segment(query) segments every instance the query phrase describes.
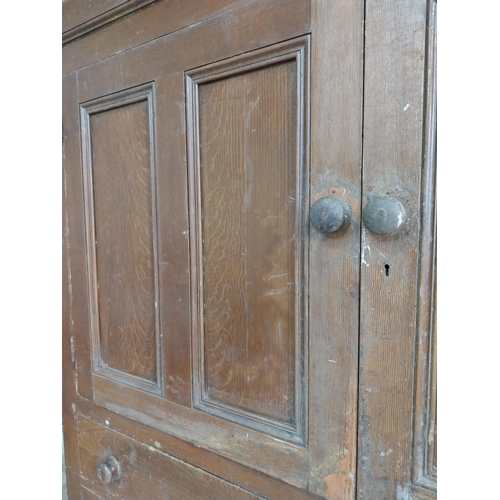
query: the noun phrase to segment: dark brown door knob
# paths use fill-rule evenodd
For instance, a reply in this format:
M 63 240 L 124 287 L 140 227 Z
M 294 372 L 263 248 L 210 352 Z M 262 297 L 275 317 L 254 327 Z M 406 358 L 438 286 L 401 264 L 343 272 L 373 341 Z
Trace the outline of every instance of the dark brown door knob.
M 387 196 L 375 196 L 366 205 L 363 210 L 362 219 L 365 226 L 370 232 L 381 235 L 387 235 L 398 232 L 403 226 L 406 219 L 406 213 L 403 205 L 398 199 Z
M 115 457 L 111 456 L 104 461 L 100 463 L 97 468 L 97 475 L 100 481 L 105 484 L 108 484 L 112 481 L 116 481 L 121 478 L 122 471 L 121 466 L 118 460 Z
M 310 210 L 310 219 L 313 226 L 319 231 L 325 234 L 333 233 L 344 227 L 350 222 L 352 214 L 352 210 L 349 204 L 341 198 L 337 197 L 323 197 L 316 201 L 312 206 Z

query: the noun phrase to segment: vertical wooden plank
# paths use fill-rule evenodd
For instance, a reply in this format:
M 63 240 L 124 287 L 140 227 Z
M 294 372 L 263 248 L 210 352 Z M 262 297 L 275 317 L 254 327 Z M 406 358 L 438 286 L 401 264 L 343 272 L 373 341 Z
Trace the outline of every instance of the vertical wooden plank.
M 76 98 L 76 74 L 69 74 L 63 78 L 62 86 L 63 96 L 63 169 L 62 173 L 63 211 L 63 247 L 62 320 L 62 374 L 62 406 L 64 433 L 64 442 L 66 469 L 66 477 L 68 494 L 73 498 L 77 497 L 76 493 L 80 488 L 78 441 L 78 433 L 76 413 L 76 377 L 74 367 L 74 338 L 75 316 L 79 314 L 75 309 L 73 298 L 72 268 L 71 264 L 70 217 L 70 204 L 76 201 L 69 197 L 70 191 L 70 179 L 68 179 L 68 171 L 75 165 L 80 165 L 80 158 L 78 147 L 78 122 L 73 120 L 75 113 L 71 113 L 71 108 L 75 106 Z
M 78 77 L 76 72 L 67 77 L 63 86 L 63 117 L 65 165 L 66 182 L 64 194 L 67 210 L 68 266 L 69 278 L 71 285 L 70 291 L 71 305 L 71 320 L 70 325 L 75 355 L 76 389 L 78 394 L 91 399 L 93 393 L 91 375 L 91 352 L 88 295 L 89 291 L 88 286 L 83 187 L 79 114 L 78 91 Z
M 437 433 L 436 352 L 437 342 L 436 319 L 436 158 L 436 130 L 437 98 L 436 61 L 436 0 L 431 0 L 428 16 L 427 55 L 424 154 L 422 178 L 421 243 L 418 320 L 418 331 L 416 361 L 413 454 L 413 472 L 412 479 L 415 484 L 436 490 L 437 472 Z
M 362 347 L 360 353 L 358 499 L 389 498 L 408 499 L 410 494 L 410 472 L 415 344 L 419 237 L 420 189 L 421 184 L 426 16 L 426 0 L 390 0 L 386 2 L 367 0 L 366 5 L 363 173 L 363 205 L 373 196 L 388 195 L 397 197 L 405 206 L 407 219 L 403 230 L 394 235 L 380 236 L 362 229 L 360 343 Z
M 165 398 L 185 406 L 191 406 L 191 350 L 189 233 L 187 190 L 187 172 L 184 73 L 180 72 L 156 79 L 157 152 L 158 198 L 159 267 L 161 331 L 163 346 Z
M 311 98 L 311 200 L 323 191 L 333 188 L 353 205 L 352 223 L 338 235 L 326 237 L 311 227 L 310 260 L 310 377 L 309 402 L 311 469 L 308 489 L 329 499 L 346 500 L 353 499 L 355 494 L 358 344 L 358 296 L 360 219 L 359 206 L 362 130 L 363 40 L 363 0 L 348 1 L 315 0 L 312 5 Z

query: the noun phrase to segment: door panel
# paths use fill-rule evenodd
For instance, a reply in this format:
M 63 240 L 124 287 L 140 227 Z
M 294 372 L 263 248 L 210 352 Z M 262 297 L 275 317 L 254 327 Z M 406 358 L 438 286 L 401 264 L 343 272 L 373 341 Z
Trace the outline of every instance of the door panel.
M 334 434 L 350 424 L 349 439 L 354 440 L 355 420 L 350 420 L 308 445 L 308 389 L 324 383 L 309 378 L 308 363 L 331 372 L 333 360 L 322 351 L 309 356 L 308 309 L 318 295 L 308 291 L 309 235 L 307 212 L 310 197 L 309 126 L 309 3 L 304 1 L 243 4 L 229 16 L 219 16 L 87 66 L 77 72 L 77 96 L 82 143 L 83 207 L 79 217 L 85 217 L 86 251 L 73 264 L 88 270 L 88 295 L 80 294 L 77 299 L 90 311 L 90 325 L 75 337 L 79 395 L 109 410 L 109 422 L 118 414 L 296 486 L 329 497 L 353 495 L 354 462 L 335 473 L 350 479 L 336 486 L 332 471 L 336 458 L 324 456 L 335 441 Z M 339 391 L 336 408 L 316 391 L 316 405 L 336 414 L 354 402 Z M 314 428 L 323 433 L 325 414 L 313 412 Z M 315 317 L 316 336 L 321 335 L 326 310 Z M 344 233 L 355 239 L 359 229 L 359 217 Z M 326 239 L 318 233 L 313 235 L 333 248 L 338 239 Z M 344 375 L 331 383 L 345 388 Z M 331 331 L 331 339 L 344 333 Z
M 94 344 L 99 348 L 100 360 L 99 365 L 154 381 L 158 380 L 157 367 L 155 296 L 153 226 L 148 110 L 147 100 L 99 113 L 90 119 L 90 140 L 93 144 L 92 151 L 93 182 L 95 230 L 96 270 L 98 289 L 97 309 L 100 322 L 99 335 Z M 120 137 L 109 132 L 120 129 Z
M 359 411 L 358 494 L 359 499 L 386 498 L 412 498 L 413 480 L 412 463 L 424 445 L 421 441 L 414 450 L 413 427 L 421 418 L 414 406 L 414 390 L 416 379 L 416 346 L 425 330 L 418 333 L 431 309 L 418 318 L 418 306 L 432 297 L 432 283 L 423 281 L 419 271 L 427 266 L 432 268 L 432 249 L 434 217 L 429 189 L 434 182 L 424 167 L 426 156 L 434 154 L 424 136 L 426 128 L 434 128 L 432 103 L 427 94 L 427 86 L 432 86 L 431 74 L 434 61 L 430 57 L 428 35 L 434 1 L 424 2 L 391 2 L 380 4 L 368 1 L 366 10 L 364 127 L 363 196 L 365 204 L 377 196 L 394 196 L 404 205 L 405 221 L 400 231 L 385 235 L 376 234 L 363 227 L 362 242 L 360 333 Z M 422 494 L 429 498 L 435 497 L 435 492 L 424 490 Z M 432 244 L 423 249 L 420 244 L 422 238 Z M 426 182 L 425 193 L 421 190 Z
M 228 63 L 211 65 L 187 74 L 191 169 L 191 235 L 193 268 L 194 360 L 195 405 L 202 410 L 283 438 L 304 443 L 304 407 L 307 378 L 304 364 L 307 358 L 306 303 L 307 292 L 304 270 L 307 264 L 307 237 L 304 229 L 309 169 L 304 154 L 307 149 L 308 114 L 305 108 L 308 77 L 308 38 L 300 38 L 232 60 Z
M 154 153 L 151 147 L 154 142 L 153 99 L 153 86 L 147 86 L 82 105 L 81 110 L 86 210 L 87 240 L 89 261 L 91 316 L 94 372 L 131 384 L 138 384 L 145 390 L 161 393 L 161 383 L 159 365 L 158 291 L 155 276 L 157 275 L 155 190 L 156 184 Z

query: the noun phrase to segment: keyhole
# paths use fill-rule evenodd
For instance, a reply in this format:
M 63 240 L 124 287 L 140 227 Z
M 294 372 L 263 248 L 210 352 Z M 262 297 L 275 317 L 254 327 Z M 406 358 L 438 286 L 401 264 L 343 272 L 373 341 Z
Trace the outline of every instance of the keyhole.
M 390 268 L 389 264 L 385 264 L 385 276 L 389 276 L 389 270 Z

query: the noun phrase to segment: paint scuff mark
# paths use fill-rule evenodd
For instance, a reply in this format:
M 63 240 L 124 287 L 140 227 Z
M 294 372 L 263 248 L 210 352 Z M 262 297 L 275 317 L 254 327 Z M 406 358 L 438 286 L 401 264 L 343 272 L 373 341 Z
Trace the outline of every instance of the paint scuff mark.
M 371 256 L 371 253 L 370 246 L 367 244 L 366 229 L 363 228 L 362 233 L 362 240 L 361 259 L 361 263 L 369 267 L 369 263 L 365 261 L 365 250 L 366 252 L 366 249 Z
M 288 276 L 288 273 L 282 273 L 284 274 L 280 274 L 268 276 L 264 276 L 263 278 L 265 281 L 269 281 L 269 280 L 277 278 L 284 277 Z
M 327 487 L 326 492 L 326 497 L 331 499 L 344 498 L 350 495 L 351 490 L 352 492 L 353 482 L 352 475 L 338 474 L 330 474 L 325 478 Z
M 409 484 L 404 484 L 406 485 L 402 486 L 399 483 L 397 486 L 396 496 L 396 500 L 411 500 Z
M 246 129 L 249 127 L 251 116 L 260 98 L 261 97 L 256 97 L 258 98 L 250 103 L 250 108 L 247 113 L 245 120 L 245 127 Z
M 285 288 L 280 288 L 276 290 L 269 291 L 264 294 L 267 296 L 272 296 L 280 294 L 286 292 L 288 289 L 288 287 L 283 287 Z
M 398 228 L 403 224 L 404 220 L 404 215 L 403 213 L 399 213 L 398 216 Z
M 247 155 L 245 162 L 246 160 L 248 179 L 248 185 L 245 194 L 245 201 L 244 199 L 245 210 L 246 210 L 250 209 L 251 203 L 252 194 L 253 178 L 253 164 L 251 158 Z

